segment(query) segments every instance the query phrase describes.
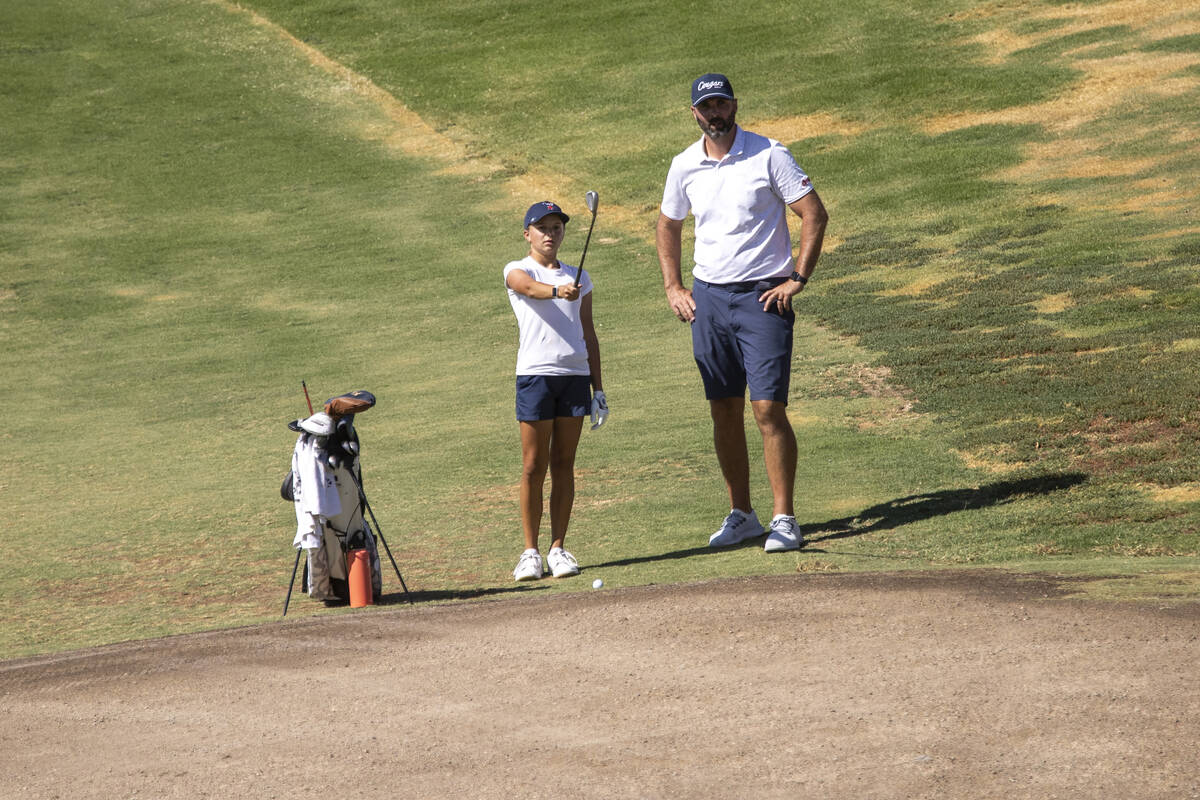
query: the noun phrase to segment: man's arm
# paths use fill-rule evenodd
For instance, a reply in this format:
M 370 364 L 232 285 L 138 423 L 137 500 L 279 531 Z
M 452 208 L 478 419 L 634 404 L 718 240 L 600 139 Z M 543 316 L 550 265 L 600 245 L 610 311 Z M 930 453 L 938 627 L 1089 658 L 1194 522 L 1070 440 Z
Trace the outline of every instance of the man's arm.
M 814 271 L 821 251 L 825 231 L 828 220 L 828 213 L 814 189 L 788 206 L 802 219 L 799 248 L 793 270 L 806 279 L 810 277 Z M 805 288 L 806 282 L 787 280 L 760 296 L 759 301 L 763 303 L 764 311 L 777 310 L 780 314 L 791 307 L 793 297 Z
M 684 287 L 682 280 L 681 255 L 683 221 L 671 219 L 660 212 L 656 233 L 657 252 L 668 302 L 672 310 L 680 320 L 690 322 L 694 320 L 695 303 L 691 291 Z
M 828 214 L 816 191 L 813 190 L 788 206 L 802 219 L 799 250 L 794 270 L 807 279 L 814 271 L 821 251 L 824 235 L 828 220 Z

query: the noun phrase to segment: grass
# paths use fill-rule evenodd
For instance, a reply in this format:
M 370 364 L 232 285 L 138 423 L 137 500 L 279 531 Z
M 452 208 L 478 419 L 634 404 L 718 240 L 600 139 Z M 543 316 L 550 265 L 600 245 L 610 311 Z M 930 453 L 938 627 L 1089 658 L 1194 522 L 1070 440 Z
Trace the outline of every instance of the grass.
M 362 387 L 380 400 L 360 421 L 367 491 L 408 584 L 424 600 L 585 589 L 590 580 L 515 588 L 506 577 L 519 545 L 515 493 L 519 457 L 511 410 L 515 326 L 499 278 L 504 262 L 523 255 L 518 219 L 530 201 L 550 194 L 572 211 L 588 187 L 600 190 L 601 211 L 587 264 L 597 278 L 597 316 L 613 419 L 582 442 L 573 546 L 588 572 L 612 586 L 812 571 L 994 566 L 1106 577 L 1083 585 L 1108 597 L 1196 598 L 1200 509 L 1195 351 L 1198 156 L 1196 12 L 1174 5 L 1132 23 L 1098 2 L 1088 22 L 1056 2 L 983 12 L 964 2 L 861 5 L 752 3 L 736 21 L 671 2 L 561 8 L 548 17 L 526 2 L 427 3 L 120 0 L 102 5 L 52 2 L 0 8 L 0 336 L 0 368 L 17 403 L 4 430 L 0 487 L 16 515 L 6 539 L 14 557 L 0 582 L 0 658 L 277 619 L 290 570 L 292 511 L 276 494 L 294 440 L 285 423 L 304 413 L 301 378 L 317 400 Z M 799 554 L 767 559 L 754 547 L 709 554 L 704 538 L 726 509 L 686 332 L 665 310 L 650 235 L 668 159 L 695 137 L 684 99 L 690 78 L 716 67 L 729 72 L 742 98 L 741 122 L 780 130 L 833 212 L 832 234 L 798 332 L 790 412 L 801 443 L 800 518 L 813 544 Z M 314 63 L 303 44 L 344 65 L 422 116 L 424 131 L 359 80 Z M 291 614 L 327 613 L 294 596 Z M 755 463 L 756 502 L 767 503 L 764 475 Z M 687 35 L 662 35 L 690 18 Z M 568 231 L 567 258 L 583 241 Z

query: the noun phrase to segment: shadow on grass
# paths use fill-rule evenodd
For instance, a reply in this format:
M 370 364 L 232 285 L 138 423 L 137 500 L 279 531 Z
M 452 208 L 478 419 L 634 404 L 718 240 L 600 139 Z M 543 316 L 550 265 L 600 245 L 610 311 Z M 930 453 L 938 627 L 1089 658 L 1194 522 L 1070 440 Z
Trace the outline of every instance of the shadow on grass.
M 1024 496 L 1039 495 L 1065 490 L 1085 482 L 1088 476 L 1081 473 L 1064 473 L 1018 480 L 997 482 L 970 489 L 956 489 L 909 496 L 873 506 L 852 517 L 846 517 L 822 523 L 800 526 L 808 544 L 863 535 L 961 511 L 974 510 L 1007 504 Z
M 526 584 L 516 586 L 475 589 L 424 591 L 412 591 L 407 595 L 403 590 L 384 593 L 377 602 L 377 605 L 402 605 L 411 602 L 415 603 L 469 600 L 488 596 L 524 592 L 535 592 L 544 590 L 549 587 Z
M 945 490 L 903 497 L 870 507 L 855 515 L 801 526 L 807 549 L 816 543 L 868 534 L 962 511 L 975 510 L 1007 504 L 1026 496 L 1044 495 L 1068 489 L 1086 482 L 1088 475 L 1081 473 L 1062 473 L 1017 480 L 1001 481 L 974 488 Z M 615 560 L 589 566 L 593 569 L 684 558 L 726 551 L 737 548 L 723 548 L 717 551 L 705 545 L 656 555 Z M 743 543 L 739 547 L 761 546 L 762 536 Z

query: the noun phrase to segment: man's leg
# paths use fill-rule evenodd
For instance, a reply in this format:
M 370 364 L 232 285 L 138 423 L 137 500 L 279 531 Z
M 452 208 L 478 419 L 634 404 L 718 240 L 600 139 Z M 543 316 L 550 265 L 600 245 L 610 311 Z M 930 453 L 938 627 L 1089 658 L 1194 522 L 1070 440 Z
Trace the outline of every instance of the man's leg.
M 709 400 L 713 426 L 714 445 L 719 464 L 728 490 L 731 508 L 749 513 L 752 509 L 750 495 L 748 455 L 744 424 L 744 396 Z
M 766 468 L 774 498 L 773 515 L 783 514 L 794 517 L 794 487 L 798 449 L 794 431 L 786 414 L 786 404 L 770 400 L 756 400 L 751 403 L 756 422 L 762 435 Z

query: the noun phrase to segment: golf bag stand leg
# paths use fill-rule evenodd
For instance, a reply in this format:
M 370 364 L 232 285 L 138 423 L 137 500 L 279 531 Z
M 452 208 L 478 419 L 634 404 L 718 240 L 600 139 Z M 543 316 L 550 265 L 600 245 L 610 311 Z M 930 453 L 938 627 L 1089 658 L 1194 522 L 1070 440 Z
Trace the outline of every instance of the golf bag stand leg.
M 300 558 L 303 553 L 303 549 L 297 548 L 297 553 L 288 587 L 287 593 L 285 599 L 282 616 L 286 616 L 287 611 L 289 606 Z
M 355 477 L 355 481 L 357 486 L 360 502 L 369 515 L 374 526 L 374 531 L 385 550 L 410 604 L 415 604 L 398 567 L 365 494 L 360 477 Z

